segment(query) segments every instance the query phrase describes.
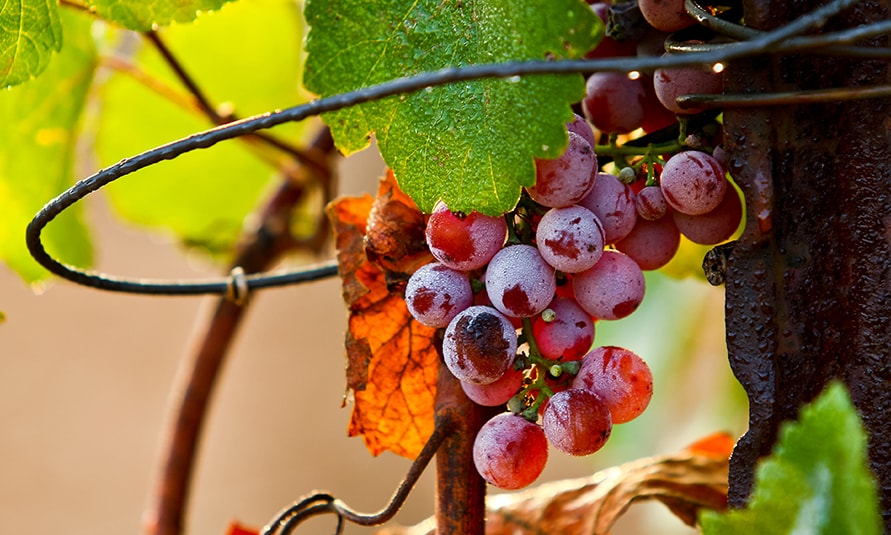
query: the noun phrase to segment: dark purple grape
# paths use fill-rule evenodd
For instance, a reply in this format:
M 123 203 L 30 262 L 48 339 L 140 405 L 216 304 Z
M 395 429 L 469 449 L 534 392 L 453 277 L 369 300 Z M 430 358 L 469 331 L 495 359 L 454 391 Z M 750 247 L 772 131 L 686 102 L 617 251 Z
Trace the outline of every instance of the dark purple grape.
M 493 383 L 502 377 L 511 367 L 517 351 L 517 338 L 515 329 L 506 317 L 493 308 L 485 306 L 471 306 L 455 316 L 446 329 L 443 341 L 443 358 L 446 365 L 455 377 L 464 382 L 483 384 Z

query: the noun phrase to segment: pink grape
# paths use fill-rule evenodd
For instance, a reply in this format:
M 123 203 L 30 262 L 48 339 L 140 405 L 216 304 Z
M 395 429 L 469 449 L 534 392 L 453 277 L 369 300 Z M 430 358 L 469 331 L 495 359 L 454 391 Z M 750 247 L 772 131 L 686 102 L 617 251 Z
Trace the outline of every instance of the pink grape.
M 464 273 L 447 267 L 438 262 L 433 262 L 418 269 L 408 280 L 405 292 L 405 300 L 409 310 L 413 317 L 425 325 L 437 328 L 446 327 L 457 314 L 471 305 L 473 301 L 473 296 L 468 278 Z
M 690 215 L 700 215 L 714 210 L 722 201 L 728 186 L 723 170 L 718 162 L 708 154 L 698 151 L 690 150 L 673 155 L 664 165 L 660 178 L 660 186 L 668 204 L 677 211 Z
M 593 343 L 595 332 L 594 322 L 588 313 L 583 310 L 574 300 L 562 297 L 556 297 L 546 308 L 554 313 L 554 318 L 550 321 L 546 321 L 540 313 L 532 321 L 533 336 L 540 352 L 545 358 L 552 359 L 561 358 L 566 361 L 580 359 L 587 353 Z
M 666 32 L 674 32 L 691 26 L 695 21 L 692 17 L 687 14 L 684 0 L 640 0 L 638 3 L 641 13 L 646 21 L 652 26 L 657 29 Z
M 687 67 L 685 68 L 663 68 L 655 70 L 654 79 L 654 89 L 657 97 L 664 107 L 678 114 L 694 114 L 700 112 L 702 108 L 691 107 L 687 108 L 680 107 L 675 99 L 680 96 L 690 94 L 717 94 L 723 91 L 723 82 L 722 75 L 713 71 L 710 67 Z
M 621 347 L 607 346 L 594 349 L 584 357 L 579 371 L 572 383 L 572 388 L 581 388 L 596 394 L 608 407 L 614 424 L 621 424 L 632 420 L 644 412 L 650 401 L 653 391 L 653 378 L 650 369 L 644 360 L 634 353 Z
M 583 117 L 577 114 L 574 114 L 574 119 L 566 125 L 569 132 L 574 133 L 582 137 L 593 148 L 596 144 L 594 133 L 591 127 Z
M 490 262 L 485 273 L 487 294 L 494 307 L 508 316 L 517 317 L 531 317 L 540 312 L 549 304 L 554 295 L 556 285 L 554 268 L 547 264 L 535 246 L 519 244 L 506 247 L 497 253 Z
M 589 77 L 586 83 L 586 95 L 582 102 L 582 109 L 587 120 L 602 132 L 628 133 L 640 127 L 644 120 L 646 93 L 643 83 L 639 78 L 633 79 L 624 73 L 608 72 L 598 72 Z
M 742 218 L 742 204 L 735 189 L 729 186 L 723 200 L 713 211 L 700 215 L 688 215 L 677 211 L 673 212 L 674 222 L 682 234 L 695 243 L 706 245 L 714 245 L 722 242 L 730 238 L 738 228 Z
M 573 277 L 573 291 L 579 305 L 587 312 L 597 318 L 612 320 L 623 318 L 635 311 L 642 301 L 645 293 L 645 281 L 642 270 L 636 262 L 625 254 L 616 251 L 606 250 L 597 265 Z
M 644 219 L 652 221 L 662 218 L 667 212 L 668 206 L 660 187 L 645 187 L 639 191 L 636 197 L 636 209 L 639 216 Z
M 510 369 L 516 355 L 517 347 L 516 331 L 507 318 L 493 308 L 484 306 L 471 306 L 454 317 L 446 329 L 443 341 L 443 358 L 446 365 L 455 377 L 464 382 L 480 384 L 494 383 Z
M 596 394 L 584 389 L 571 388 L 552 395 L 542 417 L 542 424 L 546 438 L 556 448 L 570 455 L 580 456 L 594 453 L 603 447 L 611 434 L 612 424 L 609 408 Z
M 478 473 L 489 483 L 499 488 L 511 490 L 523 488 L 535 481 L 544 469 L 548 455 L 548 443 L 542 428 L 520 416 L 509 413 L 501 413 L 486 422 L 478 432 L 473 444 L 473 460 Z
M 597 173 L 592 190 L 577 204 L 592 211 L 597 217 L 603 227 L 606 243 L 611 244 L 622 239 L 632 230 L 638 217 L 635 205 L 635 194 L 629 186 L 623 183 L 614 175 L 606 173 Z
M 597 168 L 597 161 L 591 145 L 581 136 L 573 132 L 568 132 L 569 143 L 562 155 L 555 159 L 536 159 L 536 181 L 535 185 L 527 189 L 530 197 L 538 203 L 548 207 L 568 206 L 576 203 L 590 191 L 593 181 L 593 173 Z
M 537 247 L 544 260 L 556 269 L 569 273 L 580 272 L 593 266 L 600 258 L 604 245 L 604 232 L 599 219 L 589 209 L 576 205 L 560 208 L 553 208 L 543 215 L 537 227 L 536 236 Z
M 675 256 L 680 244 L 680 233 L 674 222 L 673 217 L 666 216 L 652 222 L 640 217 L 631 233 L 622 240 L 615 244 L 616 248 L 630 257 L 639 265 L 642 270 L 655 270 L 667 264 Z
M 481 385 L 473 383 L 460 382 L 461 387 L 469 399 L 482 406 L 497 406 L 506 404 L 520 389 L 524 380 L 524 375 L 523 371 L 511 368 L 500 378 L 494 382 L 485 385 Z
M 426 238 L 431 252 L 435 258 L 448 267 L 462 271 L 469 271 L 483 267 L 503 247 L 507 234 L 507 226 L 503 217 L 493 217 L 474 212 L 463 217 L 450 211 L 445 203 L 438 202 L 428 220 L 426 230 Z

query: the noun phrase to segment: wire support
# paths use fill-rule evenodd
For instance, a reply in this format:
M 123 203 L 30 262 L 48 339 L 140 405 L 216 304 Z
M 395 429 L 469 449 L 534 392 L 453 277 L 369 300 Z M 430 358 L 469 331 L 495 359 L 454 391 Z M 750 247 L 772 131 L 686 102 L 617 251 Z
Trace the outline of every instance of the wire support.
M 236 121 L 183 138 L 123 160 L 80 181 L 45 205 L 35 216 L 26 229 L 26 244 L 33 258 L 53 274 L 78 284 L 105 290 L 143 294 L 174 295 L 228 294 L 233 286 L 229 278 L 206 281 L 165 281 L 121 278 L 82 269 L 62 263 L 48 254 L 41 240 L 43 229 L 67 208 L 88 195 L 125 176 L 165 160 L 170 160 L 191 151 L 209 148 L 221 142 L 267 129 L 289 122 L 295 122 L 356 105 L 451 83 L 491 78 L 507 79 L 527 75 L 548 75 L 588 73 L 601 71 L 624 72 L 714 64 L 739 58 L 772 53 L 782 53 L 791 49 L 790 40 L 803 33 L 821 26 L 835 15 L 856 4 L 859 0 L 834 0 L 782 27 L 754 36 L 748 40 L 700 51 L 663 57 L 613 58 L 590 60 L 532 61 L 499 63 L 447 68 L 398 79 L 316 100 L 309 103 Z M 314 280 L 335 275 L 336 266 L 332 263 L 280 274 L 261 273 L 245 277 L 246 289 L 251 290 Z
M 457 423 L 452 416 L 446 415 L 438 418 L 433 432 L 389 502 L 381 511 L 370 514 L 358 513 L 329 493 L 317 492 L 300 499 L 277 514 L 275 518 L 263 528 L 260 535 L 290 535 L 297 526 L 310 518 L 324 514 L 334 514 L 337 518 L 336 534 L 341 535 L 345 521 L 364 526 L 373 526 L 382 524 L 393 518 L 402 506 L 422 474 L 444 442 L 457 428 Z

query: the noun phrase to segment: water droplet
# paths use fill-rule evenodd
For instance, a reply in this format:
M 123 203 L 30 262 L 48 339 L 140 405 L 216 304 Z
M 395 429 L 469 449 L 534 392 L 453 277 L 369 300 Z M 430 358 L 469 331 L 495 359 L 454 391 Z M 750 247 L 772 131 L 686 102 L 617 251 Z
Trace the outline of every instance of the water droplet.
M 521 77 L 519 76 L 512 76 L 508 78 L 507 77 L 507 81 L 511 83 L 518 83 L 521 81 Z
M 542 145 L 542 152 L 543 150 L 545 152 L 549 150 L 549 146 L 547 145 Z

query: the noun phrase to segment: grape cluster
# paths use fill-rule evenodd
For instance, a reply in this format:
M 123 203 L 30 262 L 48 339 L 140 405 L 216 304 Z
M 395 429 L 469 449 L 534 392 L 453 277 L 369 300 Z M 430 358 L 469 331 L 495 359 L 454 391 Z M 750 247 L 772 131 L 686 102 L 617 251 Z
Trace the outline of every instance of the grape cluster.
M 691 113 L 673 103 L 676 96 L 691 92 L 720 92 L 720 74 L 689 69 L 634 73 L 598 73 L 589 77 L 580 115 L 567 125 L 568 146 L 559 158 L 536 160 L 536 183 L 524 192 L 516 208 L 502 217 L 453 212 L 441 201 L 427 219 L 426 240 L 436 261 L 417 270 L 406 285 L 405 300 L 414 318 L 427 325 L 443 329 L 442 360 L 470 399 L 483 406 L 505 406 L 507 410 L 483 424 L 475 440 L 473 454 L 477 470 L 489 483 L 505 489 L 519 489 L 533 482 L 545 467 L 549 445 L 570 455 L 588 455 L 604 447 L 614 425 L 629 422 L 645 410 L 653 393 L 653 377 L 645 361 L 630 350 L 614 346 L 594 347 L 596 321 L 626 318 L 641 305 L 646 287 L 643 271 L 663 267 L 677 252 L 682 235 L 699 244 L 717 244 L 729 238 L 741 223 L 740 197 L 726 179 L 720 147 L 709 148 L 709 142 L 693 134 L 636 152 L 618 150 L 617 137 L 632 132 L 658 130 L 677 123 L 677 115 Z M 589 56 L 636 54 L 651 46 L 605 39 Z M 613 161 L 611 174 L 597 164 L 601 152 Z M 604 17 L 609 5 L 594 3 L 591 8 Z M 663 0 L 667 10 L 675 2 Z M 652 16 L 670 19 L 671 13 Z

